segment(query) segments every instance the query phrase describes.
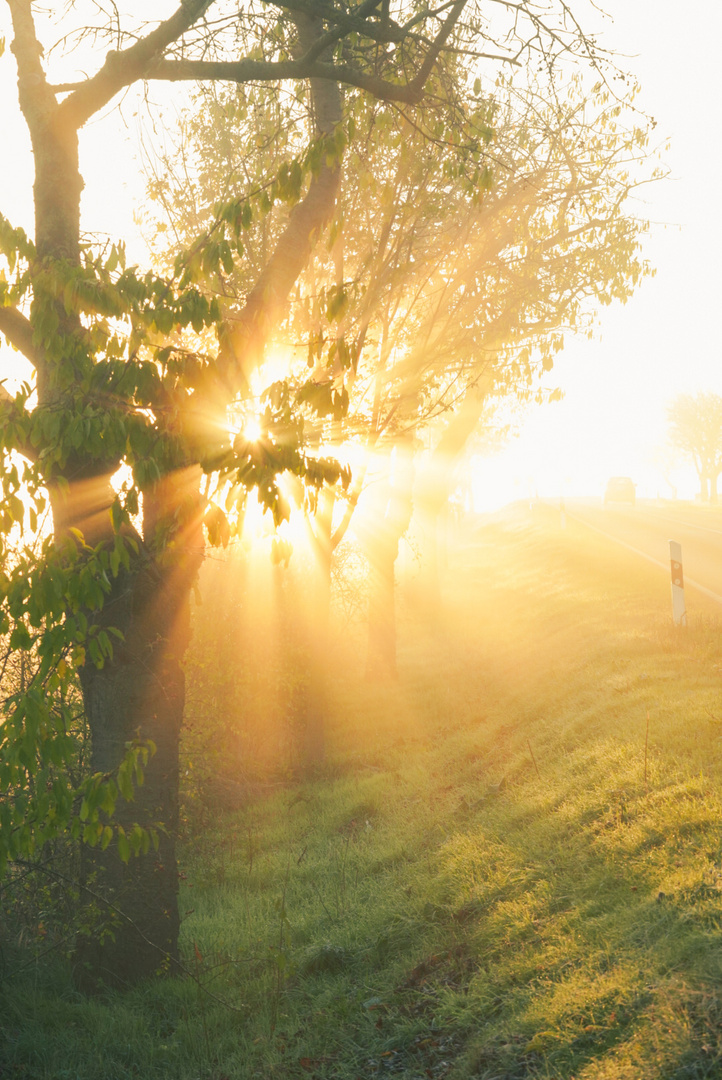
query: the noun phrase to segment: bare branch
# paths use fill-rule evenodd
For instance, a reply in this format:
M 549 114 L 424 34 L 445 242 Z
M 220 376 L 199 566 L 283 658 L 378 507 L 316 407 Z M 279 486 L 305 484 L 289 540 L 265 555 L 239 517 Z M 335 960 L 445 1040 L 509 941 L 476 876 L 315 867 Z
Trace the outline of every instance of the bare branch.
M 440 31 L 434 40 L 425 58 L 417 75 L 412 82 L 411 86 L 416 88 L 417 92 L 421 93 L 441 50 L 450 36 L 468 0 L 456 0 Z
M 316 78 L 353 86 L 368 92 L 381 101 L 398 101 L 408 104 L 416 104 L 423 94 L 423 85 L 416 77 L 411 84 L 404 85 L 392 84 L 380 78 L 362 72 L 347 64 L 330 64 L 317 61 L 293 60 L 273 62 L 256 61 L 244 59 L 240 61 L 185 61 L 161 60 L 146 71 L 145 78 L 164 81 L 200 81 L 221 80 L 240 84 Z
M 78 85 L 53 87 L 56 93 L 69 89 L 74 91 L 60 106 L 60 113 L 73 127 L 80 128 L 93 115 L 102 108 L 120 91 L 146 75 L 146 71 L 168 46 L 179 39 L 209 8 L 214 0 L 184 0 L 172 16 L 161 23 L 145 37 L 120 52 L 110 51 L 102 68 L 90 79 Z
M 257 361 L 270 328 L 280 316 L 292 287 L 309 259 L 315 240 L 333 213 L 340 177 L 340 162 L 326 162 L 313 178 L 306 195 L 291 211 L 287 224 L 234 325 L 230 326 L 219 357 L 220 369 L 227 368 L 230 361 L 239 366 L 245 379 Z M 318 134 L 330 135 L 342 119 L 342 102 L 338 83 L 312 79 L 311 87 Z M 319 38 L 320 21 L 298 14 L 295 18 L 301 46 L 309 52 Z
M 195 80 L 200 81 L 217 79 L 239 83 L 276 81 L 315 78 L 328 80 L 353 86 L 368 92 L 379 100 L 390 102 L 417 103 L 422 97 L 424 86 L 439 55 L 460 17 L 468 0 L 456 0 L 436 37 L 431 44 L 418 73 L 410 83 L 398 85 L 360 71 L 347 64 L 327 64 L 314 59 L 320 52 L 321 42 L 327 47 L 343 34 L 339 31 L 324 35 L 301 59 L 275 62 L 247 60 L 233 61 L 185 61 L 161 60 L 148 69 L 145 77 L 158 80 L 175 81 Z M 359 9 L 365 11 L 377 6 L 370 0 Z
M 366 17 L 377 7 L 380 0 L 367 0 L 359 6 L 352 19 L 342 21 L 337 27 L 323 35 L 300 58 L 276 62 L 244 59 L 236 61 L 174 60 L 161 58 L 164 49 L 179 38 L 207 9 L 209 0 L 189 0 L 172 16 L 147 36 L 121 52 L 110 52 L 99 72 L 86 82 L 62 84 L 52 87 L 55 93 L 71 92 L 59 110 L 76 127 L 80 127 L 118 92 L 139 79 L 166 81 L 198 81 L 219 80 L 238 83 L 263 82 L 317 78 L 353 86 L 368 92 L 381 101 L 415 104 L 421 99 L 424 86 L 439 55 L 459 19 L 468 0 L 455 0 L 439 32 L 431 44 L 418 72 L 410 84 L 398 85 L 359 70 L 348 64 L 323 63 L 316 58 L 359 23 L 366 26 Z M 406 36 L 407 28 L 398 28 L 393 37 Z M 370 37 L 376 33 L 369 27 Z
M 363 33 L 368 29 L 367 17 L 379 6 L 381 0 L 366 0 L 355 10 L 353 19 L 349 18 L 341 20 L 333 30 L 319 36 L 302 57 L 299 58 L 300 62 L 311 62 L 322 56 L 326 49 L 337 42 L 351 30 L 356 29 Z

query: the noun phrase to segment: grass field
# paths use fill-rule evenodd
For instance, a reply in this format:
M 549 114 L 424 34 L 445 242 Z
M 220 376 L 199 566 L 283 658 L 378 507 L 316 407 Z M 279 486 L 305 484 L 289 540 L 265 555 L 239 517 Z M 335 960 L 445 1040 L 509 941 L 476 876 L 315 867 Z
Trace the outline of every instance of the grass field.
M 0 1077 L 102 1080 L 130 1077 L 224 1080 L 257 1077 L 330 1080 L 383 1077 L 477 1080 L 685 1080 L 722 1077 L 722 722 L 720 608 L 689 594 L 690 627 L 672 627 L 665 573 L 573 523 L 564 531 L 544 512 L 504 514 L 473 530 L 453 549 L 443 625 L 415 618 L 412 600 L 402 608 L 398 684 L 371 687 L 351 660 L 334 666 L 328 765 L 314 784 L 280 779 L 204 816 L 204 829 L 189 832 L 183 854 L 183 952 L 189 975 L 88 1002 L 73 991 L 67 964 L 46 958 L 15 974 L 21 953 L 8 948 L 0 991 Z

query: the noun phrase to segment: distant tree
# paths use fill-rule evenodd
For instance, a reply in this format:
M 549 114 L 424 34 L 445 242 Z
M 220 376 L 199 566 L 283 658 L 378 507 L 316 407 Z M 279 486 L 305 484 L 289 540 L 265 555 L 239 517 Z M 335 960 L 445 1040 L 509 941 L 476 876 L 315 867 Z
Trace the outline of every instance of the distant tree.
M 709 392 L 702 392 L 694 396 L 682 394 L 676 397 L 668 409 L 669 435 L 672 445 L 681 450 L 693 461 L 699 477 L 702 499 L 714 503 L 718 502 L 717 481 L 722 468 L 722 396 Z

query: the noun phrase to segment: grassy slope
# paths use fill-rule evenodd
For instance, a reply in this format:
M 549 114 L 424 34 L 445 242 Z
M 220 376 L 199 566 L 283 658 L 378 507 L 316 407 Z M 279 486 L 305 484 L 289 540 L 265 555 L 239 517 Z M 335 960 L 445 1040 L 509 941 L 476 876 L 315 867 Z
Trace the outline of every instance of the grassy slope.
M 673 1079 L 722 1076 L 722 853 L 720 772 L 722 761 L 718 609 L 690 594 L 691 626 L 681 633 L 670 626 L 668 584 L 661 572 L 572 523 L 564 533 L 543 514 L 534 521 L 506 519 L 489 526 L 454 557 L 464 576 L 450 601 L 444 633 L 405 624 L 399 685 L 378 689 L 346 674 L 334 684 L 334 721 L 328 778 L 311 785 L 284 787 L 217 821 L 187 851 L 184 944 L 188 964 L 214 998 L 188 979 L 150 986 L 105 1001 L 85 1002 L 73 994 L 64 968 L 40 968 L 4 987 L 0 1076 L 104 1078 L 362 1077 Z

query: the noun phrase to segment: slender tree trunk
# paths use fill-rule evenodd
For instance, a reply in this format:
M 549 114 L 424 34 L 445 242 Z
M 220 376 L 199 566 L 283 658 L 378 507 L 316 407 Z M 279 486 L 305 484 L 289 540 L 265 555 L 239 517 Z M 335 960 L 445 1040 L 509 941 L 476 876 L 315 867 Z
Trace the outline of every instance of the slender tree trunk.
M 312 557 L 311 565 L 300 567 L 291 559 L 289 569 L 277 571 L 286 578 L 279 590 L 279 636 L 286 641 L 282 670 L 284 684 L 291 689 L 285 704 L 288 722 L 294 733 L 297 766 L 305 777 L 313 776 L 324 763 L 326 752 L 326 727 L 328 708 L 326 674 L 328 662 L 331 559 L 331 523 L 333 511 L 333 491 L 321 491 L 319 507 L 313 523 L 309 522 Z
M 398 553 L 398 539 L 388 535 L 384 540 L 377 540 L 368 548 L 368 557 L 371 570 L 368 625 L 367 678 L 380 681 L 397 678 L 396 619 L 395 590 L 395 564 Z
M 441 576 L 440 539 L 439 535 L 441 527 L 440 513 L 436 508 L 422 505 L 420 514 L 422 522 L 423 561 L 424 571 L 422 575 L 422 595 L 421 599 L 422 609 L 431 620 L 435 619 L 441 607 Z
M 446 549 L 446 515 L 456 467 L 478 423 L 484 408 L 484 394 L 477 388 L 472 388 L 465 396 L 458 411 L 452 415 L 417 484 L 416 499 L 422 524 L 425 552 L 424 599 L 427 612 L 432 620 L 438 613 L 441 602 L 441 569 L 445 565 Z
M 395 566 L 400 542 L 409 525 L 412 511 L 413 453 L 410 443 L 397 444 L 393 473 L 382 486 L 376 512 L 372 517 L 373 527 L 368 533 L 365 546 L 370 567 L 370 581 L 367 661 L 366 678 L 377 680 L 395 679 L 397 675 L 396 650 Z
M 332 554 L 331 541 L 333 512 L 335 499 L 333 491 L 321 491 L 313 536 L 314 565 L 312 570 L 307 610 L 306 644 L 307 666 L 298 713 L 302 720 L 303 754 L 303 766 L 306 774 L 313 774 L 324 763 L 326 752 L 326 727 L 328 708 L 326 674 L 328 661 Z

